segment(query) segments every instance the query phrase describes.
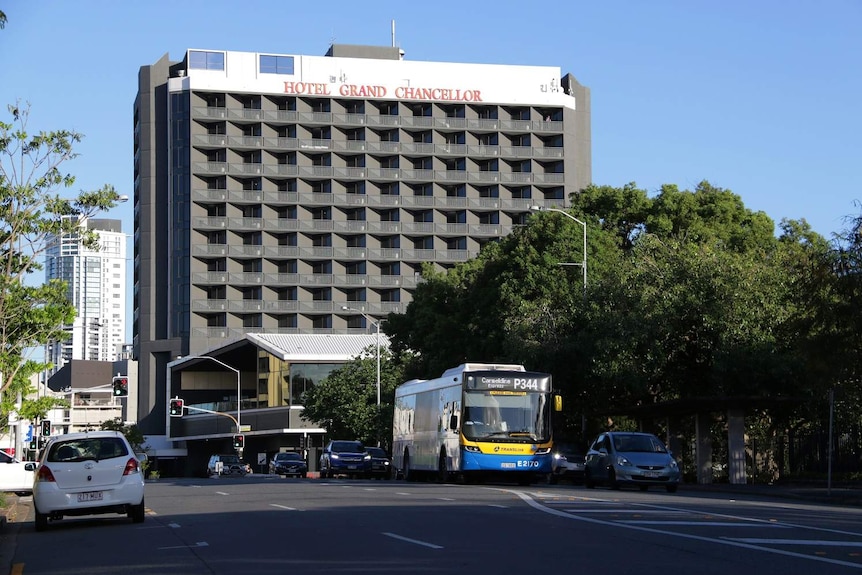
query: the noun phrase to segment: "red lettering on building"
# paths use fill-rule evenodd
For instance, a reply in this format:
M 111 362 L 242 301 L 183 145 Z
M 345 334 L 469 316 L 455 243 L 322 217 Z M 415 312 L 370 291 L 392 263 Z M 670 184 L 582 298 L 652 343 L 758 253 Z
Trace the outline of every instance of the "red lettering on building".
M 395 91 L 395 97 L 399 99 L 414 100 L 460 101 L 469 102 L 482 102 L 481 90 L 463 89 L 439 88 L 430 88 L 398 87 Z
M 384 98 L 387 94 L 387 90 L 385 86 L 377 85 L 364 85 L 344 84 L 339 87 L 339 95 L 346 97 L 382 98 Z
M 298 95 L 315 95 L 328 96 L 330 95 L 329 86 L 324 83 L 311 83 L 287 81 L 284 84 L 284 92 L 286 93 Z

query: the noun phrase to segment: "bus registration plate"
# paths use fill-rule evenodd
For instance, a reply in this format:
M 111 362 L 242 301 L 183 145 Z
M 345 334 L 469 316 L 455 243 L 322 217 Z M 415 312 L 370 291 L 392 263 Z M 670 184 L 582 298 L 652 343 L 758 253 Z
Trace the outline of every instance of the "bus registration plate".
M 77 494 L 77 501 L 80 502 L 101 501 L 103 498 L 103 493 L 100 491 L 96 492 L 89 492 L 81 493 Z
M 501 468 L 505 469 L 512 468 L 516 468 L 516 464 L 513 462 L 502 462 L 501 464 Z

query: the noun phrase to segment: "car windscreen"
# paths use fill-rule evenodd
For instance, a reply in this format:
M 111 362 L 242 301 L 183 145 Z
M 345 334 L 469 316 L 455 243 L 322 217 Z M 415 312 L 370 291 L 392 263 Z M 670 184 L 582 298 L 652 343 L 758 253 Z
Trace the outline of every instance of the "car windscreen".
M 666 453 L 666 448 L 657 438 L 646 435 L 616 435 L 613 437 L 614 449 L 618 452 L 649 452 Z
M 280 453 L 276 455 L 275 461 L 297 461 L 302 460 L 302 457 L 297 453 Z
M 113 437 L 105 438 L 87 438 L 65 441 L 59 441 L 54 444 L 47 455 L 47 462 L 68 462 L 90 460 L 100 460 L 126 456 L 130 455 L 125 444 L 121 439 Z
M 375 457 L 379 457 L 384 458 L 388 457 L 386 453 L 382 448 L 372 447 L 366 447 L 366 451 L 370 454 Z
M 365 450 L 362 444 L 355 442 L 336 442 L 332 444 L 331 451 L 336 452 L 361 453 Z

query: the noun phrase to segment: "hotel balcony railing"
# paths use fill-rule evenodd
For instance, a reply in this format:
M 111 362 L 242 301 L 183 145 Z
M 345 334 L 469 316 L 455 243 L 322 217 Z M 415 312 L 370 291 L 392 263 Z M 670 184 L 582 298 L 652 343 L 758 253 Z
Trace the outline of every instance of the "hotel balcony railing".
M 410 208 L 420 207 L 444 209 L 458 208 L 477 209 L 529 210 L 530 206 L 535 204 L 535 200 L 515 198 L 507 199 L 482 197 L 478 198 L 404 195 L 388 196 L 345 193 L 334 193 L 330 194 L 264 191 L 239 191 L 200 189 L 193 189 L 192 194 L 192 201 L 208 203 L 215 202 L 234 202 L 253 201 L 252 198 L 260 198 L 260 203 L 273 204 L 295 204 L 329 206 L 366 206 L 375 207 L 382 206 Z M 348 224 L 355 226 L 354 231 L 364 231 L 364 221 L 352 221 Z M 343 231 L 351 231 L 348 225 Z
M 352 274 L 286 274 L 262 273 L 196 272 L 192 274 L 192 283 L 196 285 L 229 285 L 246 286 L 250 285 L 267 286 L 291 286 L 295 285 L 312 286 L 334 286 L 355 287 L 359 286 L 378 287 L 403 287 L 409 289 L 415 288 L 417 284 L 417 278 L 413 276 Z M 436 250 L 440 261 L 466 261 L 469 253 L 465 250 Z M 211 310 L 196 310 L 200 311 L 213 311 Z
M 443 129 L 497 131 L 554 132 L 563 132 L 564 123 L 560 121 L 459 118 L 422 116 L 370 115 L 322 112 L 303 112 L 287 110 L 266 110 L 256 109 L 195 106 L 192 108 L 193 118 L 246 120 L 247 121 L 267 121 L 306 125 L 342 125 L 384 127 L 403 127 L 412 128 L 421 127 Z
M 380 142 L 361 140 L 304 139 L 292 138 L 249 136 L 207 135 L 199 134 L 193 136 L 193 145 L 203 148 L 218 148 L 222 147 L 264 149 L 276 151 L 345 152 L 434 156 L 465 156 L 475 157 L 528 159 L 532 157 L 539 158 L 563 158 L 565 149 L 561 147 L 503 146 L 497 145 L 415 143 L 411 142 Z

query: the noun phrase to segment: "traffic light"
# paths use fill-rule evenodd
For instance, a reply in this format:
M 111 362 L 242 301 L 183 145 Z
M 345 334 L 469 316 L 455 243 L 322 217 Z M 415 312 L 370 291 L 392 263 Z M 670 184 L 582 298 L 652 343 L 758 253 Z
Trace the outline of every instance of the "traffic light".
M 50 436 L 51 434 L 51 424 L 50 420 L 42 420 L 41 423 L 41 435 L 44 436 Z
M 37 450 L 38 448 L 38 441 L 36 437 L 34 437 L 30 440 L 29 445 L 29 449 L 32 450 Z
M 242 449 L 244 446 L 244 436 L 242 435 L 234 435 L 233 438 L 233 444 L 234 448 L 238 449 Z
M 182 417 L 184 410 L 184 404 L 182 399 L 178 398 L 170 399 L 170 404 L 169 415 L 172 417 Z
M 113 395 L 120 397 L 128 396 L 128 378 L 125 376 L 113 376 L 112 383 Z

